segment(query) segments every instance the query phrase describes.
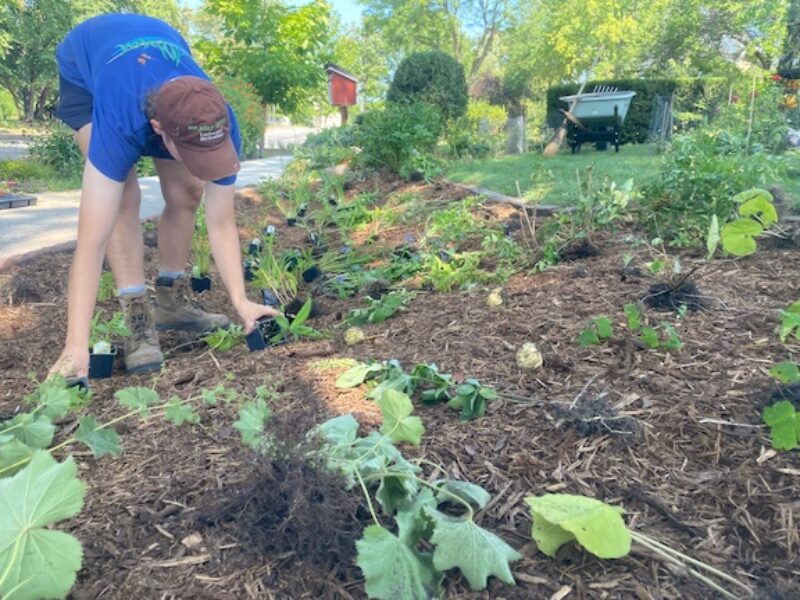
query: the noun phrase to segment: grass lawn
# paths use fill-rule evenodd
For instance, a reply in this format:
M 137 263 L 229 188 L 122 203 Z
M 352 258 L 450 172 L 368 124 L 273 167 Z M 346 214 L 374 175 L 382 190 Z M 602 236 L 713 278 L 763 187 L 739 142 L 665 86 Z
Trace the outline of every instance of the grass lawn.
M 618 154 L 611 150 L 600 152 L 591 147 L 585 146 L 580 153 L 573 155 L 567 150 L 552 158 L 546 158 L 539 152 L 452 164 L 445 175 L 450 181 L 472 184 L 513 196 L 517 196 L 517 182 L 524 197 L 543 204 L 569 205 L 573 203 L 578 194 L 578 173 L 583 181 L 591 170 L 594 181 L 598 183 L 607 178 L 621 184 L 632 177 L 637 188 L 657 172 L 661 157 L 653 145 L 628 145 L 621 147 Z
M 450 181 L 472 184 L 512 196 L 518 196 L 517 182 L 522 196 L 538 203 L 561 205 L 572 205 L 578 193 L 578 174 L 584 181 L 590 171 L 595 182 L 600 184 L 605 178 L 620 184 L 633 177 L 636 186 L 640 187 L 658 173 L 661 157 L 653 144 L 622 146 L 618 155 L 612 150 L 600 152 L 586 145 L 579 154 L 572 155 L 567 148 L 553 158 L 546 158 L 538 151 L 522 155 L 506 156 L 498 158 L 453 163 L 446 171 L 446 176 Z M 794 151 L 784 155 L 787 167 L 783 179 L 775 183 L 784 189 L 788 205 L 800 211 L 800 152 Z

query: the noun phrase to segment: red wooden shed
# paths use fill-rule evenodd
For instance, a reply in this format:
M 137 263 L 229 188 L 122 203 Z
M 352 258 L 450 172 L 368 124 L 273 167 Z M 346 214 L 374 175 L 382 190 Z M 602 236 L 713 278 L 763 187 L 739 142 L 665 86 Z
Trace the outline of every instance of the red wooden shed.
M 355 76 L 337 65 L 332 63 L 328 63 L 325 68 L 328 75 L 329 91 L 329 100 L 332 105 L 340 107 L 342 118 L 342 124 L 346 123 L 347 119 L 347 107 L 357 104 L 357 80 Z

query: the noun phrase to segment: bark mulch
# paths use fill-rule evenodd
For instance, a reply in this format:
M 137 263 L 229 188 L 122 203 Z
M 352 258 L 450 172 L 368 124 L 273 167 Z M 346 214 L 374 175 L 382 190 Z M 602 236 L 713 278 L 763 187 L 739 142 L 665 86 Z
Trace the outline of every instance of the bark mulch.
M 626 246 L 605 242 L 601 253 L 536 274 L 518 274 L 505 286 L 506 302 L 496 310 L 485 307 L 486 290 L 448 294 L 420 293 L 407 310 L 381 324 L 367 327 L 367 341 L 351 348 L 343 344 L 339 328 L 330 341 L 295 343 L 252 354 L 242 345 L 223 355 L 189 343 L 192 338 L 172 333 L 161 336 L 164 349 L 175 348 L 159 376 L 117 374 L 110 380 L 94 381 L 91 409 L 102 422 L 120 414 L 112 393 L 128 385 L 153 385 L 163 398 L 187 396 L 220 383 L 248 395 L 265 382 L 278 393 L 272 401 L 275 431 L 304 431 L 339 411 L 357 409 L 366 428 L 376 415 L 360 398 L 339 398 L 325 371 L 309 367 L 321 359 L 398 359 L 408 370 L 417 362 L 432 362 L 459 378 L 473 377 L 498 389 L 506 399 L 490 403 L 486 418 L 464 423 L 446 406 L 417 406 L 426 429 L 421 448 L 407 452 L 441 464 L 451 476 L 482 484 L 494 497 L 476 519 L 522 552 L 524 558 L 513 565 L 516 588 L 492 580 L 487 591 L 474 593 L 455 573 L 447 579 L 447 598 L 620 598 L 665 599 L 715 597 L 688 575 L 637 549 L 624 559 L 602 561 L 572 548 L 554 561 L 536 551 L 524 497 L 551 492 L 586 494 L 625 508 L 629 526 L 750 583 L 762 598 L 797 598 L 800 575 L 800 453 L 773 451 L 759 415 L 776 390 L 767 372 L 772 364 L 792 358 L 798 345 L 779 343 L 777 311 L 796 300 L 800 253 L 791 249 L 765 249 L 746 259 L 705 262 L 685 256 L 684 269 L 698 268 L 690 279 L 705 302 L 679 320 L 673 312 L 644 311 L 649 324 L 674 323 L 684 344 L 678 352 L 644 349 L 626 329 L 622 306 L 645 299 L 656 280 L 622 267 Z M 124 422 L 119 428 L 125 449 L 122 457 L 96 460 L 82 450 L 74 453 L 88 490 L 85 509 L 65 527 L 81 539 L 85 554 L 73 598 L 365 598 L 362 578 L 347 547 L 370 518 L 318 471 L 308 471 L 291 456 L 266 464 L 240 445 L 232 406 L 203 408 L 200 427 L 176 427 L 158 420 Z M 71 255 L 58 253 L 0 274 L 0 414 L 15 410 L 32 386 L 29 371 L 42 376 L 60 352 L 65 329 L 67 271 Z M 600 314 L 612 317 L 616 335 L 609 342 L 583 349 L 576 338 L 589 319 Z M 542 369 L 524 373 L 515 365 L 514 352 L 525 341 L 536 342 L 546 357 Z M 328 300 L 314 327 L 333 327 L 360 299 Z M 202 301 L 215 310 L 231 313 L 219 280 Z M 460 197 L 454 189 L 413 186 L 425 201 Z M 62 422 L 59 437 L 77 428 L 77 414 Z M 147 265 L 153 273 L 156 250 L 148 248 Z M 244 214 L 256 201 L 241 199 Z M 280 238 L 286 229 L 276 218 Z

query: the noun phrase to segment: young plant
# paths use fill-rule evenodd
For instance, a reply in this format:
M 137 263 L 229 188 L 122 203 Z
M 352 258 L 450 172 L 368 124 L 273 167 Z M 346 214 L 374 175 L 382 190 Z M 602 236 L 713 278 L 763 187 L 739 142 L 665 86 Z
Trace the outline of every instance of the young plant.
M 211 251 L 208 235 L 205 213 L 205 207 L 201 204 L 197 212 L 195 228 L 192 239 L 192 277 L 199 278 L 207 277 L 210 271 Z
M 781 321 L 779 336 L 782 342 L 786 342 L 786 339 L 793 334 L 796 341 L 800 341 L 800 299 L 785 309 L 780 311 Z
M 770 436 L 773 448 L 780 450 L 791 451 L 798 447 L 798 440 L 800 440 L 800 416 L 791 401 L 784 400 L 776 403 L 764 409 L 762 418 L 764 423 L 770 427 Z
M 632 540 L 662 559 L 681 568 L 727 598 L 741 598 L 743 590 L 748 597 L 753 595 L 751 588 L 725 573 L 680 552 L 639 532 L 628 529 L 621 515 L 623 510 L 589 497 L 566 494 L 546 494 L 539 497 L 528 497 L 524 499 L 529 506 L 533 521 L 532 536 L 540 550 L 547 556 L 555 557 L 560 547 L 574 540 L 589 552 L 602 559 L 622 558 L 630 553 Z M 738 587 L 737 593 L 730 592 L 696 569 L 700 569 Z
M 294 266 L 290 271 L 284 259 L 277 256 L 274 249 L 274 238 L 267 238 L 262 253 L 258 268 L 254 272 L 253 285 L 259 289 L 268 289 L 276 296 L 281 305 L 287 305 L 297 296 L 300 257 L 294 262 Z
M 217 350 L 221 352 L 228 352 L 241 342 L 244 337 L 243 328 L 239 325 L 230 325 L 230 326 L 218 329 L 205 335 L 200 339 L 204 342 L 213 350 Z
M 708 231 L 706 242 L 708 253 L 708 259 L 712 258 L 720 241 L 724 251 L 735 256 L 746 256 L 755 252 L 757 248 L 757 238 L 779 221 L 777 211 L 773 203 L 774 199 L 771 193 L 762 189 L 752 189 L 737 194 L 733 199 L 738 205 L 738 218 L 724 225 L 720 230 L 718 219 L 712 218 Z
M 468 482 L 424 477 L 421 465 L 431 463 L 421 460 L 407 460 L 395 444 L 405 442 L 418 446 L 425 430 L 419 418 L 412 415 L 413 407 L 409 396 L 397 390 L 386 390 L 376 401 L 384 419 L 379 432 L 358 436 L 359 424 L 351 415 L 342 415 L 318 426 L 316 433 L 323 443 L 319 453 L 329 467 L 343 476 L 348 487 L 360 486 L 373 521 L 357 544 L 357 564 L 364 574 L 367 596 L 378 599 L 413 599 L 439 596 L 444 572 L 454 568 L 460 570 L 473 590 L 485 589 L 489 577 L 494 576 L 506 583 L 515 583 L 509 565 L 522 556 L 499 537 L 475 524 L 475 511 L 485 508 L 492 496 L 480 486 Z M 453 516 L 439 510 L 444 504 L 459 511 L 461 516 Z M 377 514 L 375 502 L 381 507 L 382 518 Z M 429 552 L 419 551 L 423 543 Z M 387 519 L 394 521 L 394 526 L 386 524 Z M 430 465 L 444 472 L 439 465 Z
M 106 271 L 102 273 L 100 278 L 97 298 L 98 302 L 104 302 L 116 297 L 116 287 L 113 273 Z
M 642 324 L 642 315 L 637 305 L 633 304 L 626 304 L 624 308 L 628 327 L 633 333 L 639 333 L 639 340 L 650 349 L 680 350 L 683 344 L 674 326 L 666 322 L 661 323 L 661 334 L 656 328 Z
M 398 291 L 390 292 L 377 299 L 367 298 L 369 306 L 365 308 L 351 310 L 347 318 L 347 322 L 352 325 L 377 324 L 385 321 L 392 316 L 398 311 L 404 309 L 410 301 L 414 298 L 414 294 L 402 290 Z
M 589 325 L 580 332 L 578 340 L 582 347 L 587 347 L 597 345 L 602 341 L 608 340 L 613 337 L 613 326 L 611 320 L 605 316 L 599 316 L 593 318 Z
M 313 301 L 309 297 L 291 322 L 285 315 L 280 314 L 275 317 L 275 321 L 279 327 L 280 331 L 271 338 L 270 341 L 273 345 L 285 341 L 296 341 L 302 338 L 318 339 L 324 337 L 323 333 L 305 324 L 310 315 Z
M 127 337 L 132 334 L 125 324 L 123 312 L 115 312 L 110 319 L 104 320 L 103 318 L 104 311 L 99 310 L 95 312 L 90 325 L 90 347 L 94 354 L 111 354 L 112 348 L 110 341 L 112 337 Z

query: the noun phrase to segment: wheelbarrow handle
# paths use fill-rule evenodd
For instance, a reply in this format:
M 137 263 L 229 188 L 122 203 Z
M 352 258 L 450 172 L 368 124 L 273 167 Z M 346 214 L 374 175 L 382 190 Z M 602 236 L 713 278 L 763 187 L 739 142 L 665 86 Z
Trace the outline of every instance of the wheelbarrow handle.
M 588 128 L 570 111 L 563 109 L 559 109 L 564 115 L 567 120 L 572 123 L 579 128 L 583 130 L 588 130 Z

